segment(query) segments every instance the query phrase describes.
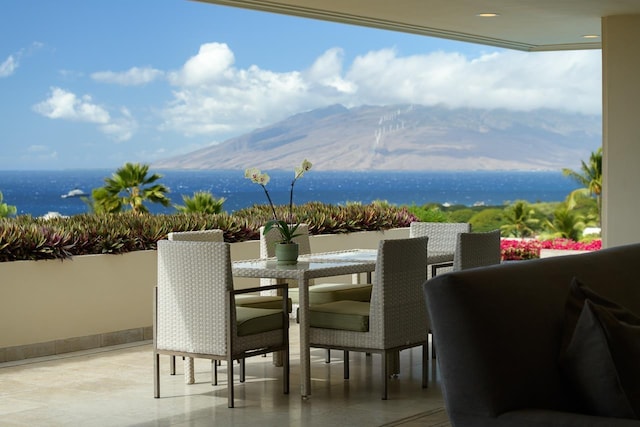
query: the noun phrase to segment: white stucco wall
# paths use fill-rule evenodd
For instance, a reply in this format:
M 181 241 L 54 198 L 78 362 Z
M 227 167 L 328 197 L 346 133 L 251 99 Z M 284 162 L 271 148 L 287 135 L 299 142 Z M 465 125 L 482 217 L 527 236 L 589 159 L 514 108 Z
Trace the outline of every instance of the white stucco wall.
M 640 46 L 636 41 L 640 39 L 640 15 L 633 16 L 611 16 L 602 18 L 602 33 L 603 99 L 603 210 L 602 214 L 603 248 L 631 243 L 640 242 L 640 225 L 638 221 L 640 210 L 640 197 L 636 197 L 640 186 Z
M 0 348 L 26 345 L 152 326 L 152 293 L 156 283 L 157 259 L 155 251 L 140 251 L 119 255 L 97 255 L 77 256 L 71 260 L 21 261 L 0 263 Z M 384 232 L 368 232 L 333 235 L 311 236 L 311 248 L 313 252 L 359 248 L 377 248 L 379 239 L 408 237 L 408 227 Z M 232 260 L 259 258 L 258 240 L 231 244 Z M 258 285 L 258 279 L 236 279 L 233 284 L 239 288 Z M 345 276 L 342 280 L 352 280 Z

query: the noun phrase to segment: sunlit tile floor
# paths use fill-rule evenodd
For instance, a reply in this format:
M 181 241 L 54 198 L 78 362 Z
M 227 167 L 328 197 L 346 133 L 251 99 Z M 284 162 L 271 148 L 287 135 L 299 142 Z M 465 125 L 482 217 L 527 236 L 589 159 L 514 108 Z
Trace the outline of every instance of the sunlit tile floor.
M 331 363 L 325 364 L 325 350 L 312 349 L 312 396 L 307 400 L 301 399 L 298 356 L 298 326 L 291 323 L 291 394 L 282 394 L 282 369 L 272 365 L 271 357 L 255 357 L 247 360 L 246 383 L 238 383 L 239 370 L 236 364 L 235 409 L 227 408 L 226 365 L 219 367 L 219 386 L 211 386 L 211 365 L 208 360 L 196 359 L 196 383 L 185 386 L 181 359 L 177 364 L 177 375 L 169 376 L 169 356 L 161 356 L 161 399 L 153 399 L 153 368 L 152 345 L 148 342 L 108 348 L 97 351 L 73 353 L 53 358 L 32 359 L 28 362 L 0 364 L 0 426 L 245 426 L 258 427 L 281 426 L 379 426 L 443 406 L 436 362 L 429 360 L 429 388 L 421 389 L 420 347 L 401 352 L 401 371 L 398 377 L 389 380 L 389 400 L 380 400 L 380 360 L 378 355 L 369 356 L 359 353 L 351 353 L 350 380 L 343 380 L 342 352 L 333 350 Z

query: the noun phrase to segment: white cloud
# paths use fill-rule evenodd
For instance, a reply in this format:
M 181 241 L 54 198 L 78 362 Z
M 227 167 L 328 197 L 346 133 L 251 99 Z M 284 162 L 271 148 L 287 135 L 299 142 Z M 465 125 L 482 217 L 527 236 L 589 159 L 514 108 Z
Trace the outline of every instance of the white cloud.
M 315 83 L 315 87 L 319 90 L 330 88 L 337 94 L 343 94 L 347 95 L 356 93 L 357 87 L 355 83 L 345 80 L 342 76 L 343 57 L 344 53 L 342 49 L 337 48 L 333 48 L 328 50 L 316 60 L 305 74 L 305 78 Z
M 245 69 L 234 68 L 234 54 L 226 44 L 210 43 L 201 46 L 197 55 L 188 59 L 180 70 L 170 73 L 169 81 L 176 86 L 172 99 L 163 112 L 164 122 L 160 129 L 177 131 L 187 135 L 204 134 L 221 139 L 247 132 L 299 112 L 338 103 L 348 106 L 411 103 L 430 105 L 440 104 L 452 107 L 501 108 L 524 111 L 539 108 L 555 108 L 590 114 L 601 114 L 601 82 L 600 51 L 575 51 L 532 53 L 498 50 L 472 59 L 459 53 L 437 52 L 402 57 L 393 49 L 381 49 L 356 57 L 352 63 L 345 65 L 343 51 L 338 48 L 329 49 L 306 70 L 283 72 L 265 70 L 253 65 Z
M 45 145 L 32 145 L 27 148 L 27 151 L 32 152 L 44 152 L 49 151 L 49 147 Z
M 31 161 L 45 161 L 54 160 L 58 158 L 58 152 L 46 145 L 41 145 L 35 144 L 27 147 L 26 152 L 27 150 L 28 155 L 23 155 L 22 158 L 27 159 Z
M 164 109 L 163 116 L 165 121 L 160 129 L 177 131 L 189 135 L 207 134 L 212 135 L 223 135 L 236 132 L 241 129 L 250 129 L 271 123 L 274 117 L 296 113 L 305 108 L 305 103 L 309 101 L 303 95 L 309 92 L 300 72 L 279 73 L 263 70 L 254 65 L 245 70 L 240 70 L 233 67 L 233 54 L 225 44 L 209 43 L 201 47 L 198 54 L 187 61 L 180 71 L 170 74 L 170 81 L 178 87 L 174 92 L 174 100 Z
M 92 73 L 91 76 L 94 80 L 105 83 L 109 83 L 127 86 L 133 86 L 144 85 L 162 77 L 165 74 L 160 70 L 148 67 L 143 68 L 133 67 L 128 70 L 123 72 L 104 71 Z
M 200 46 L 198 54 L 190 58 L 184 65 L 181 70 L 170 74 L 170 80 L 173 84 L 183 86 L 195 86 L 204 85 L 232 77 L 232 66 L 235 61 L 234 55 L 227 45 L 222 43 L 208 43 Z
M 118 142 L 129 140 L 132 136 L 137 127 L 137 123 L 129 111 L 125 107 L 120 110 L 120 116 L 112 117 L 106 109 L 101 106 L 94 103 L 89 95 L 78 97 L 73 93 L 57 87 L 52 87 L 49 98 L 33 106 L 34 111 L 46 117 L 53 119 L 59 119 L 98 124 L 100 125 L 99 129 L 104 133 L 110 136 Z
M 106 134 L 109 135 L 118 142 L 123 142 L 131 139 L 139 126 L 127 108 L 120 108 L 121 116 L 112 119 L 110 122 L 100 126 L 101 131 Z
M 49 98 L 33 106 L 35 111 L 44 116 L 53 119 L 65 119 L 69 120 L 105 124 L 110 121 L 110 114 L 102 107 L 93 103 L 89 94 L 79 98 L 73 93 L 57 87 L 52 87 Z
M 20 64 L 20 61 L 23 56 L 28 56 L 37 50 L 43 47 L 43 43 L 37 42 L 33 42 L 30 46 L 25 49 L 21 49 L 14 54 L 8 56 L 0 65 L 0 78 L 8 77 L 15 73 Z
M 438 52 L 427 55 L 400 58 L 391 50 L 370 53 L 355 60 L 347 76 L 348 80 L 356 82 L 358 86 L 358 100 L 363 103 L 379 103 L 386 104 L 404 102 L 432 105 L 441 103 L 453 107 L 502 108 L 517 110 L 529 110 L 539 108 L 557 108 L 584 113 L 601 113 L 601 80 L 599 51 L 585 51 L 530 53 L 506 51 L 483 55 L 475 59 L 469 59 L 459 54 Z
M 13 74 L 17 68 L 18 67 L 18 63 L 17 59 L 15 59 L 13 55 L 10 55 L 6 60 L 1 63 L 0 64 L 0 78 L 7 77 Z

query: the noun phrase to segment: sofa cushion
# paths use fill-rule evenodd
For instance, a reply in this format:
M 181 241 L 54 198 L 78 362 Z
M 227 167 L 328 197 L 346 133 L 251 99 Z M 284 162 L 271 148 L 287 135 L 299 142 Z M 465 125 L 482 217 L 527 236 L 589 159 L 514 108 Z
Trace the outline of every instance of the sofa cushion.
M 566 336 L 570 337 L 561 355 L 560 362 L 561 369 L 582 399 L 586 410 L 594 415 L 623 418 L 640 418 L 640 340 L 640 318 L 624 308 L 604 298 L 574 279 L 572 283 L 567 305 Z M 576 320 L 576 309 L 582 306 Z
M 620 320 L 632 324 L 637 317 L 629 310 L 607 299 L 595 292 L 582 281 L 575 277 L 570 282 L 569 295 L 566 301 L 565 310 L 563 343 L 562 341 L 561 354 L 565 351 L 573 335 L 574 330 L 582 311 L 585 300 L 589 299 L 593 303 L 606 308 Z

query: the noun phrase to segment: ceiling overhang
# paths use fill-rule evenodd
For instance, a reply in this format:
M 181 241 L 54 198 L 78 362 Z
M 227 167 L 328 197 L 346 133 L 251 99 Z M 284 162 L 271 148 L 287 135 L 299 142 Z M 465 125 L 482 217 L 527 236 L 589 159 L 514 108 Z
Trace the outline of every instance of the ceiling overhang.
M 526 51 L 546 51 L 592 49 L 600 49 L 601 18 L 605 16 L 640 14 L 640 1 L 635 0 L 474 0 L 258 0 L 196 0 L 204 2 L 315 19 L 403 32 Z M 478 17 L 478 13 L 493 12 L 500 16 L 489 18 Z M 585 36 L 597 36 L 597 38 L 585 38 Z

